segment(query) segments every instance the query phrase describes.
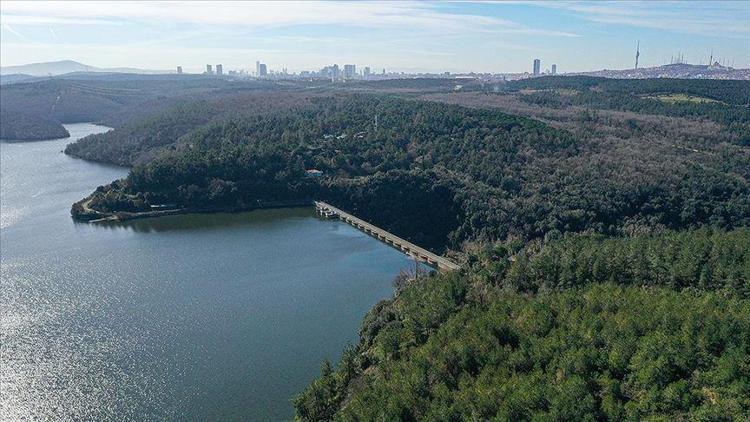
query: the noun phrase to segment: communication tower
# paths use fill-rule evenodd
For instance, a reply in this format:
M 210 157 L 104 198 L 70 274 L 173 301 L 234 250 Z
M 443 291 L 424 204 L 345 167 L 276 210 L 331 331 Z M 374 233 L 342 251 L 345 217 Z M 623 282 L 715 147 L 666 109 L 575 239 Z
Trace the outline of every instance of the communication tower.
M 639 56 L 640 54 L 639 49 L 639 45 L 640 43 L 638 39 L 637 45 L 637 49 L 635 59 L 635 69 L 638 69 Z

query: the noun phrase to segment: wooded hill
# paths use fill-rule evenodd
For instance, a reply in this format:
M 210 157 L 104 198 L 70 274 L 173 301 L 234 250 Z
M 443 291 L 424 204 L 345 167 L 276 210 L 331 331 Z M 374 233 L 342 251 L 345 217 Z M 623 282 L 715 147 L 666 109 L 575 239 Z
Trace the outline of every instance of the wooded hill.
M 65 138 L 71 135 L 60 123 L 46 119 L 4 110 L 0 111 L 0 139 L 5 140 L 9 140 L 26 141 Z
M 15 127 L 0 139 L 5 139 L 12 134 L 17 139 L 37 139 L 39 135 L 50 131 L 46 128 L 51 124 L 62 130 L 61 123 L 93 122 L 118 127 L 125 122 L 136 120 L 178 104 L 186 100 L 224 95 L 228 92 L 234 93 L 270 88 L 279 89 L 275 83 L 250 81 L 240 82 L 200 76 L 104 74 L 100 75 L 76 74 L 44 80 L 2 85 L 0 89 L 0 106 L 7 117 L 2 124 Z M 12 116 L 22 116 L 25 123 L 21 124 Z M 53 133 L 55 138 L 60 133 Z
M 610 234 L 634 233 L 662 228 L 683 229 L 708 224 L 728 228 L 745 225 L 750 221 L 750 191 L 747 149 L 690 138 L 684 149 L 654 144 L 648 137 L 639 137 L 639 125 L 632 125 L 628 146 L 553 128 L 537 121 L 497 112 L 375 95 L 303 96 L 291 93 L 275 102 L 268 96 L 238 97 L 229 102 L 184 104 L 178 108 L 114 131 L 82 140 L 66 149 L 69 154 L 121 163 L 136 163 L 140 154 L 147 154 L 105 202 L 101 194 L 93 201 L 111 210 L 133 208 L 127 202 L 137 194 L 141 205 L 168 203 L 188 206 L 236 209 L 250 206 L 254 201 L 317 197 L 328 200 L 403 237 L 440 251 L 447 247 L 461 250 L 463 242 L 490 242 L 510 237 L 535 238 L 550 232 L 593 231 Z M 304 169 L 321 169 L 328 177 L 312 180 L 304 177 Z M 708 152 L 702 155 L 689 150 L 696 144 Z
M 508 261 L 513 245 L 504 245 L 480 255 L 472 271 L 440 275 L 403 282 L 394 298 L 377 304 L 362 323 L 359 345 L 346 349 L 336 368 L 324 361 L 320 377 L 294 400 L 300 420 L 746 420 L 750 415 L 750 231 L 745 229 L 733 232 L 699 231 L 610 240 L 576 235 L 523 248 L 524 260 Z M 591 254 L 613 266 L 590 267 Z M 633 257 L 639 264 L 635 269 L 617 264 Z M 531 285 L 536 294 L 523 293 Z M 648 249 L 634 253 L 642 245 Z M 606 254 L 597 247 L 606 246 Z
M 198 210 L 239 210 L 264 201 L 320 198 L 409 240 L 439 252 L 447 251 L 463 262 L 463 269 L 454 273 L 397 277 L 395 297 L 377 305 L 364 320 L 357 345 L 347 349 L 336 366 L 324 362 L 321 376 L 294 400 L 301 420 L 623 420 L 742 420 L 750 418 L 750 157 L 746 117 L 748 83 L 716 81 L 604 81 L 594 78 L 540 78 L 467 92 L 411 92 L 407 95 L 355 94 L 348 90 L 257 91 L 184 101 L 69 146 L 67 153 L 90 159 L 134 165 L 128 177 L 96 190 L 89 205 L 104 212 L 149 210 L 151 205 L 166 204 Z M 323 177 L 307 177 L 305 169 L 321 169 Z
M 588 108 L 627 111 L 645 114 L 652 114 L 712 120 L 724 125 L 724 129 L 736 137 L 736 142 L 746 146 L 750 144 L 750 84 L 746 81 L 657 79 L 635 80 L 619 80 L 580 76 L 578 77 L 555 77 L 533 78 L 510 83 L 504 88 L 509 92 L 522 92 L 521 99 L 528 102 L 548 107 L 561 108 L 572 106 L 584 106 Z

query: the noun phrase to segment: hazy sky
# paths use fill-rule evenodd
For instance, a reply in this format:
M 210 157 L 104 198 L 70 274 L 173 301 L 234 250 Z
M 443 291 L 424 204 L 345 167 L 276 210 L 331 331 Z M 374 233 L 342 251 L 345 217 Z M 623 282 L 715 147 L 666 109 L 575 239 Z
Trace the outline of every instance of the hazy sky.
M 0 1 L 0 63 L 4 66 L 37 62 L 70 59 L 101 67 L 131 66 L 152 69 L 171 69 L 180 64 L 188 71 L 201 71 L 206 63 L 223 63 L 226 69 L 253 69 L 256 59 L 268 63 L 270 69 L 295 71 L 319 68 L 329 63 L 352 63 L 399 71 L 449 71 L 514 72 L 530 70 L 533 58 L 541 58 L 543 70 L 556 62 L 560 72 L 633 67 L 636 41 L 641 41 L 641 65 L 648 66 L 663 64 L 680 51 L 689 63 L 707 62 L 712 48 L 714 57 L 736 67 L 750 67 L 750 2 L 531 2 L 269 2 L 24 2 Z

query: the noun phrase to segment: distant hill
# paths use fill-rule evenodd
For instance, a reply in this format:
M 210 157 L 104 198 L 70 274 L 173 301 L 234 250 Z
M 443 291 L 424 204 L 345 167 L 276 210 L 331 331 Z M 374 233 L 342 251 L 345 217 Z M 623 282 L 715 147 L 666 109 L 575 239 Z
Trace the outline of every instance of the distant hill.
M 54 77 L 35 77 L 15 83 L 5 83 L 6 77 L 12 79 L 10 75 L 3 76 L 0 88 L 0 108 L 3 112 L 3 130 L 0 139 L 38 139 L 43 136 L 58 137 L 47 122 L 56 122 L 58 130 L 62 129 L 59 123 L 97 122 L 116 127 L 134 118 L 141 118 L 182 101 L 193 101 L 215 97 L 240 94 L 249 91 L 285 89 L 274 82 L 249 80 L 239 81 L 199 75 L 185 75 L 167 74 L 151 75 L 97 72 L 74 72 Z M 6 126 L 14 119 L 19 121 L 11 128 Z
M 156 74 L 170 73 L 169 71 L 155 70 L 149 70 L 125 67 L 119 68 L 100 68 L 93 66 L 70 60 L 61 60 L 63 61 L 48 62 L 28 64 L 24 65 L 0 67 L 0 74 L 4 75 L 17 74 L 21 74 L 33 76 L 53 76 L 77 72 L 96 72 L 119 73 Z
M 4 74 L 0 75 L 0 84 L 10 84 L 22 82 L 26 82 L 31 81 L 37 79 L 36 77 L 31 75 L 14 73 Z
M 700 65 L 681 63 L 646 68 L 615 70 L 603 70 L 587 72 L 571 73 L 565 75 L 583 75 L 622 79 L 674 78 L 687 79 L 717 79 L 740 80 L 750 80 L 750 69 L 736 69 L 731 67 L 723 66 L 717 63 L 710 65 Z

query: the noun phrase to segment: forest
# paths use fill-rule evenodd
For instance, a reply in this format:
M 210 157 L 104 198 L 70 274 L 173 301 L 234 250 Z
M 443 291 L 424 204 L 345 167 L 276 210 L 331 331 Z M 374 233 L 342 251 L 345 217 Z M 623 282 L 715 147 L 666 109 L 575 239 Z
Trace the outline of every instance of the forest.
M 116 130 L 83 138 L 65 148 L 68 155 L 132 167 L 127 177 L 101 187 L 71 208 L 74 218 L 148 211 L 154 207 L 198 212 L 247 210 L 263 204 L 322 199 L 415 243 L 459 261 L 463 269 L 449 273 L 399 274 L 394 281 L 394 296 L 377 304 L 362 321 L 359 342 L 345 349 L 338 363 L 323 362 L 320 376 L 293 400 L 299 420 L 747 420 L 750 414 L 750 83 L 741 81 L 663 80 L 616 80 L 586 77 L 543 77 L 510 82 L 468 84 L 455 90 L 455 80 L 393 81 L 339 86 L 276 84 L 225 86 L 223 82 L 194 81 L 177 88 L 174 81 L 148 91 L 135 88 L 140 82 L 89 81 L 83 94 L 75 81 L 46 81 L 77 93 L 77 103 L 45 118 L 52 122 L 73 119 L 82 110 Z M 10 110 L 47 106 L 51 97 L 19 84 Z M 90 91 L 97 84 L 141 96 L 135 102 L 106 90 Z M 321 170 L 322 177 L 308 177 L 309 169 Z
M 196 76 L 108 74 L 97 75 L 87 74 L 78 75 L 72 74 L 38 81 L 13 83 L 0 85 L 0 107 L 3 111 L 3 125 L 13 126 L 12 130 L 4 131 L 0 139 L 38 139 L 39 135 L 48 132 L 51 124 L 62 129 L 61 123 L 93 122 L 118 127 L 127 122 L 147 117 L 160 111 L 168 109 L 182 102 L 232 93 L 270 89 L 279 90 L 278 85 L 271 82 L 253 81 L 242 82 Z M 21 119 L 24 123 L 15 123 Z
M 576 105 L 599 109 L 630 111 L 638 113 L 705 119 L 715 121 L 724 125 L 726 130 L 738 136 L 737 142 L 743 145 L 750 145 L 750 89 L 745 81 L 676 80 L 670 79 L 649 79 L 641 81 L 618 80 L 588 77 L 549 77 L 521 80 L 507 85 L 508 91 L 522 91 L 521 99 L 530 103 L 559 108 Z M 683 99 L 675 101 L 671 99 Z
M 109 197 L 120 203 L 139 193 L 144 205 L 175 204 L 182 207 L 244 209 L 260 201 L 323 198 L 407 239 L 438 251 L 462 249 L 466 243 L 499 241 L 511 237 L 531 239 L 554 233 L 589 231 L 611 234 L 696 227 L 707 224 L 727 228 L 748 225 L 750 204 L 748 151 L 743 147 L 692 137 L 684 139 L 709 153 L 692 153 L 693 146 L 654 145 L 637 122 L 625 122 L 629 145 L 550 126 L 533 119 L 510 115 L 496 110 L 470 108 L 376 94 L 304 95 L 290 93 L 274 98 L 260 94 L 189 103 L 104 134 L 89 137 L 69 146 L 65 152 L 85 158 L 134 165 L 130 174 Z M 305 177 L 305 169 L 323 170 L 325 177 L 312 180 Z M 92 204 L 96 206 L 104 196 L 95 194 Z
M 474 253 L 472 271 L 429 276 L 401 283 L 394 298 L 377 304 L 361 324 L 360 343 L 345 350 L 336 368 L 324 361 L 319 378 L 294 400 L 298 418 L 308 420 L 746 420 L 750 412 L 750 231 L 746 228 L 729 232 L 706 229 L 618 238 L 578 234 L 524 246 L 512 241 Z
M 5 120 L 12 128 L 0 134 L 0 139 L 36 139 L 48 131 L 50 123 L 61 128 L 61 123 L 93 122 L 118 128 L 129 123 L 134 123 L 191 102 L 206 101 L 222 104 L 217 111 L 224 113 L 230 111 L 228 107 L 238 96 L 245 97 L 259 93 L 270 97 L 266 100 L 273 105 L 277 103 L 273 95 L 293 91 L 313 94 L 317 92 L 450 92 L 459 83 L 472 85 L 472 82 L 461 82 L 451 78 L 431 79 L 426 78 L 352 82 L 341 85 L 332 84 L 328 79 L 276 81 L 226 77 L 209 77 L 201 75 L 146 75 L 111 73 L 74 73 L 50 78 L 9 79 L 0 85 L 0 108 L 6 113 L 11 113 L 14 118 Z M 13 124 L 22 118 L 24 124 Z
M 7 111 L 3 109 L 0 112 L 0 139 L 5 140 L 13 140 L 24 141 L 66 138 L 70 136 L 69 132 L 58 122 L 35 116 Z

